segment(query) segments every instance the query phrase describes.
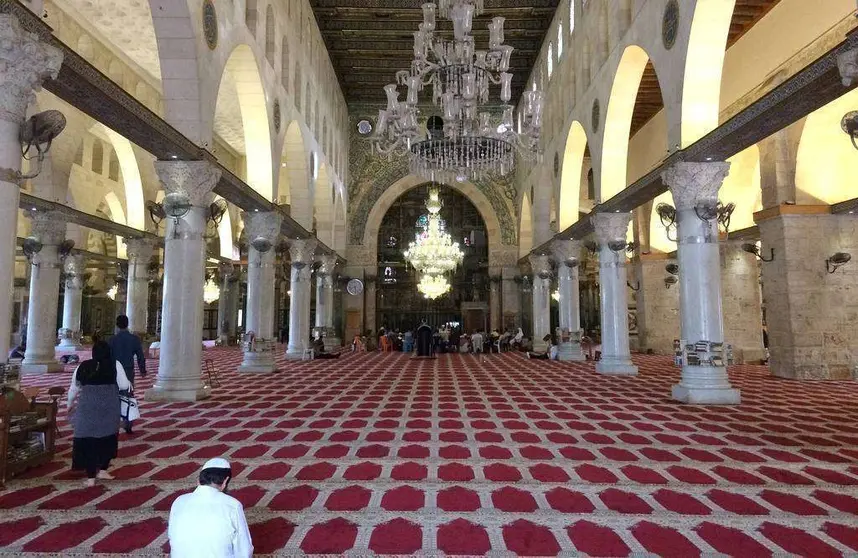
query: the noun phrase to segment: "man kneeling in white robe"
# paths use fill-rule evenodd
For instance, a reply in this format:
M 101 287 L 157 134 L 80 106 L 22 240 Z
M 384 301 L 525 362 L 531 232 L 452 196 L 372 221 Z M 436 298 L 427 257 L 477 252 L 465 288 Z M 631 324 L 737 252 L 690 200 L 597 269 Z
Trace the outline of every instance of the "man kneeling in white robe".
M 222 458 L 214 458 L 205 463 L 199 475 L 199 485 L 192 493 L 183 495 L 176 499 L 171 508 L 169 520 L 168 533 L 172 558 L 250 558 L 253 554 L 253 547 L 242 504 L 236 499 L 226 494 L 232 474 L 229 462 Z

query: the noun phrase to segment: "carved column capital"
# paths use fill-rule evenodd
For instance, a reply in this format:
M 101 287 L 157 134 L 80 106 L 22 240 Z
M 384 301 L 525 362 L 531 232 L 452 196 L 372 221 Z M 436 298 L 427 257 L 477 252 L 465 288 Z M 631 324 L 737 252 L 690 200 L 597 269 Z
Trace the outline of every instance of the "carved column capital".
M 126 238 L 124 241 L 126 248 L 128 260 L 132 261 L 136 260 L 143 263 L 148 263 L 155 251 L 155 241 L 151 239 L 133 238 Z
M 61 66 L 63 58 L 62 51 L 44 42 L 35 34 L 24 30 L 16 16 L 8 13 L 0 15 L 0 119 L 18 123 L 23 122 L 28 105 L 35 100 L 35 92 L 41 89 L 41 82 L 48 78 L 56 78 Z
M 60 213 L 52 211 L 46 212 L 35 212 L 31 214 L 31 237 L 35 238 L 44 245 L 52 245 L 57 246 L 63 243 L 66 233 L 66 222 Z
M 337 255 L 324 255 L 316 258 L 320 265 L 318 272 L 319 275 L 330 276 L 334 271 L 337 265 Z
M 179 193 L 187 195 L 192 205 L 200 207 L 204 206 L 209 195 L 221 177 L 221 171 L 208 161 L 155 161 L 154 166 L 159 179 L 167 194 Z
M 85 272 L 86 262 L 86 256 L 79 254 L 75 255 L 68 255 L 63 263 L 63 271 L 66 277 L 65 285 L 66 289 L 83 289 L 83 276 Z
M 546 278 L 551 276 L 552 272 L 552 267 L 550 257 L 547 255 L 542 255 L 532 254 L 528 257 L 534 276 L 538 276 L 541 278 Z
M 273 210 L 272 212 L 245 212 L 243 215 L 247 237 L 250 241 L 252 246 L 253 240 L 260 239 L 265 239 L 274 245 L 280 234 L 283 218 L 282 214 Z
M 317 245 L 317 240 L 313 238 L 309 239 L 292 240 L 289 245 L 290 258 L 293 266 L 296 264 L 303 264 L 302 267 L 313 263 L 315 250 Z
M 730 170 L 730 163 L 726 162 L 681 162 L 673 165 L 662 173 L 662 179 L 669 188 L 678 211 L 692 209 L 699 204 L 714 206 L 718 203 L 718 192 Z
M 854 48 L 838 55 L 837 60 L 838 69 L 841 77 L 843 86 L 848 87 L 852 85 L 858 77 L 858 48 Z
M 581 242 L 577 240 L 555 240 L 552 244 L 552 248 L 555 264 L 558 268 L 562 265 L 572 263 L 573 259 L 576 263 L 580 260 Z
M 628 227 L 631 220 L 631 212 L 619 212 L 617 213 L 599 213 L 593 214 L 590 218 L 595 230 L 595 234 L 597 241 L 600 245 L 606 245 L 615 242 L 624 242 L 627 236 Z

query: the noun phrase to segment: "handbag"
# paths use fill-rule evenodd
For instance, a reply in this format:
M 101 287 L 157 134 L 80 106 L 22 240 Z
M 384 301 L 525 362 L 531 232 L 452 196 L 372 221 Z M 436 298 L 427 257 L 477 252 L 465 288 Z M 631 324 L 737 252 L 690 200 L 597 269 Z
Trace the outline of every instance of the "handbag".
M 139 419 L 140 417 L 139 407 L 136 398 L 133 394 L 133 392 L 127 391 L 122 391 L 120 394 L 120 406 L 121 418 L 127 421 L 133 421 Z

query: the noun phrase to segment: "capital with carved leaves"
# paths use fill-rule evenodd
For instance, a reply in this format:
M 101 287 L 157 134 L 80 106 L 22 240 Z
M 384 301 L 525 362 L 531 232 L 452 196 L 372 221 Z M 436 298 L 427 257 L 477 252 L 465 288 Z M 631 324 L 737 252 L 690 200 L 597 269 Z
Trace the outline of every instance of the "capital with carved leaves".
M 533 275 L 542 279 L 550 278 L 552 274 L 552 267 L 550 257 L 547 255 L 532 254 L 528 257 L 533 273 Z
M 156 245 L 154 239 L 142 238 L 125 238 L 124 242 L 126 246 L 126 252 L 129 261 L 135 261 L 148 264 L 154 253 Z
M 336 255 L 323 255 L 316 258 L 319 264 L 318 273 L 321 276 L 328 276 L 332 275 L 337 265 L 338 260 Z
M 61 213 L 53 211 L 35 212 L 31 213 L 31 232 L 30 236 L 36 239 L 44 245 L 49 245 L 58 246 L 64 242 L 66 235 L 66 231 L 67 225 Z
M 266 239 L 271 245 L 275 244 L 277 239 L 280 235 L 283 218 L 282 214 L 273 210 L 272 212 L 245 212 L 243 215 L 247 237 L 250 241 L 253 249 L 253 241 L 257 239 Z
M 221 170 L 208 161 L 155 161 L 154 166 L 159 179 L 167 194 L 177 193 L 186 195 L 192 205 L 205 208 L 208 197 L 221 177 Z
M 692 209 L 699 205 L 714 207 L 718 201 L 718 192 L 729 173 L 730 167 L 730 162 L 680 162 L 669 167 L 662 174 L 662 180 L 668 187 L 672 195 L 677 211 Z
M 563 265 L 577 264 L 580 259 L 580 255 L 582 246 L 580 241 L 576 240 L 555 240 L 552 244 L 552 248 L 555 264 L 558 268 Z
M 297 264 L 301 267 L 311 265 L 314 261 L 314 254 L 318 243 L 316 239 L 311 238 L 309 239 L 298 239 L 290 241 L 289 248 L 291 263 L 293 267 Z
M 631 212 L 615 212 L 613 213 L 599 213 L 593 214 L 590 218 L 594 228 L 596 238 L 598 243 L 603 246 L 618 242 L 624 242 L 627 236 L 628 227 L 631 220 Z

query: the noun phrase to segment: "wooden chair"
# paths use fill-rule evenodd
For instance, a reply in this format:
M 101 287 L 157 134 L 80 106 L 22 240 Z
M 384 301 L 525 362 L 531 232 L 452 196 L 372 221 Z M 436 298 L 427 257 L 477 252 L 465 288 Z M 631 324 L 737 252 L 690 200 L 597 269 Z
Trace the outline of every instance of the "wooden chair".
M 65 388 L 59 386 L 55 386 L 48 389 L 47 394 L 51 399 L 54 405 L 58 405 L 58 400 L 64 396 L 66 392 Z M 59 436 L 59 426 L 57 422 L 55 425 L 55 435 Z
M 36 399 L 41 391 L 41 387 L 26 387 L 21 391 L 29 402 L 30 402 L 31 406 L 35 405 Z
M 213 361 L 213 359 L 205 359 L 204 363 L 205 365 L 205 373 L 206 373 L 209 385 L 213 387 L 220 387 L 221 383 L 219 379 L 219 375 L 218 370 Z

